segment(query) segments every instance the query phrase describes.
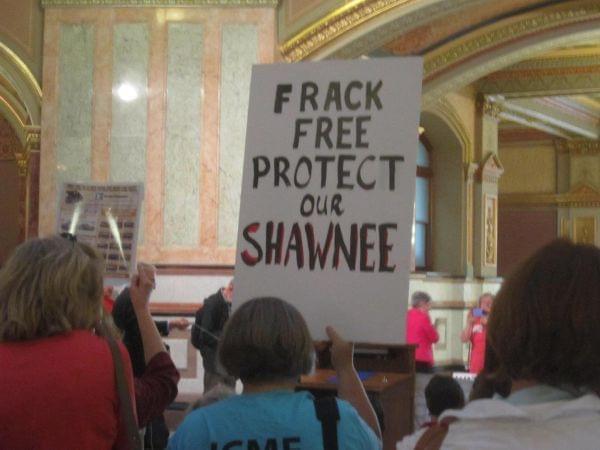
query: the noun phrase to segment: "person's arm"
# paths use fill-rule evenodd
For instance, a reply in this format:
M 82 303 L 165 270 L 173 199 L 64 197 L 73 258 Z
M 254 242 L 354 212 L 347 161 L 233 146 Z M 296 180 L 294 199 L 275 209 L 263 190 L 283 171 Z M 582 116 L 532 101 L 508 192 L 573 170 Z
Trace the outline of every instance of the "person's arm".
M 118 344 L 123 364 L 124 373 L 133 409 L 133 412 L 137 420 L 137 405 L 135 391 L 135 386 L 131 362 L 128 351 L 122 343 L 118 341 Z M 127 428 L 122 420 L 120 420 L 121 414 L 120 410 L 121 406 L 119 403 L 119 410 L 117 418 L 117 434 L 115 442 L 113 446 L 113 450 L 130 450 L 130 445 Z M 117 401 L 118 399 L 118 393 L 117 395 Z
M 153 288 L 153 284 L 143 271 L 133 279 L 130 288 L 132 304 L 137 318 L 144 349 L 144 353 L 147 365 L 142 375 L 135 379 L 135 390 L 137 401 L 138 424 L 142 428 L 152 419 L 160 415 L 178 394 L 177 385 L 180 376 L 164 344 L 157 328 L 150 314 L 149 305 L 150 294 Z
M 150 313 L 149 306 L 150 295 L 153 288 L 153 284 L 143 271 L 132 279 L 130 290 L 131 300 L 135 314 L 136 315 L 144 349 L 145 362 L 147 363 L 151 360 L 153 356 L 160 352 L 166 352 L 166 348 Z
M 174 365 L 171 358 L 167 352 L 159 352 L 150 360 L 143 374 L 139 378 L 135 378 L 135 391 L 137 399 L 137 407 L 138 423 L 140 427 L 144 427 L 153 419 L 161 415 L 164 411 L 175 399 L 178 393 L 177 385 L 180 378 L 180 374 Z
M 344 340 L 332 327 L 327 327 L 326 331 L 332 343 L 331 352 L 331 359 L 339 381 L 338 386 L 338 393 L 339 397 L 349 402 L 357 411 L 359 415 L 375 433 L 377 437 L 381 439 L 381 432 L 378 420 L 375 412 L 368 398 L 363 385 L 354 367 L 353 358 L 353 344 Z
M 427 317 L 427 323 L 425 329 L 427 338 L 432 344 L 437 343 L 439 339 L 439 335 L 434 325 L 429 317 Z

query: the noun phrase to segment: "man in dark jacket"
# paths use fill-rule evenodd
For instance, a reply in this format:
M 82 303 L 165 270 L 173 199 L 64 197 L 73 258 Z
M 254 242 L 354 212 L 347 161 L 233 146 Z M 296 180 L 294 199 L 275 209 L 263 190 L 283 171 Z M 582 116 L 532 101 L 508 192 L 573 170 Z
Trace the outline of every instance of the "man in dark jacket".
M 217 348 L 220 337 L 231 310 L 231 303 L 233 295 L 233 280 L 231 280 L 228 285 L 220 289 L 214 294 L 205 299 L 201 308 L 196 312 L 194 325 L 192 328 L 192 343 L 200 352 L 202 356 L 204 369 L 204 391 L 206 392 L 219 383 L 235 388 L 235 378 L 229 376 L 219 371 L 217 360 Z

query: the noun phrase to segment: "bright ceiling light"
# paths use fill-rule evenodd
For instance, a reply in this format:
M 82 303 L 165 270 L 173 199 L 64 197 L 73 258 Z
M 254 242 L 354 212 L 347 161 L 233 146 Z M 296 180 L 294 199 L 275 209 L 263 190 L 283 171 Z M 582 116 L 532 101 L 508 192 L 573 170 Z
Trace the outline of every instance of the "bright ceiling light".
M 125 82 L 119 86 L 117 90 L 117 94 L 120 99 L 125 102 L 129 102 L 133 101 L 137 99 L 139 95 L 137 90 L 131 83 Z

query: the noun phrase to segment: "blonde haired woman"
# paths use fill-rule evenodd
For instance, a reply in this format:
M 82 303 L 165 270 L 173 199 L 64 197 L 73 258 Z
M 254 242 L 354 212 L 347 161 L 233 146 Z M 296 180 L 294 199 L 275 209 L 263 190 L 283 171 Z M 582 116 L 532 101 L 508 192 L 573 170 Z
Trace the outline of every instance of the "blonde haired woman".
M 116 385 L 113 360 L 107 341 L 96 333 L 101 316 L 103 262 L 90 246 L 62 237 L 31 240 L 19 246 L 0 273 L 0 417 L 0 447 L 15 450 L 26 449 L 49 450 L 114 449 L 121 450 L 129 447 L 126 431 L 119 421 L 119 402 Z M 131 393 L 133 382 L 130 362 L 125 348 L 120 345 L 127 383 Z

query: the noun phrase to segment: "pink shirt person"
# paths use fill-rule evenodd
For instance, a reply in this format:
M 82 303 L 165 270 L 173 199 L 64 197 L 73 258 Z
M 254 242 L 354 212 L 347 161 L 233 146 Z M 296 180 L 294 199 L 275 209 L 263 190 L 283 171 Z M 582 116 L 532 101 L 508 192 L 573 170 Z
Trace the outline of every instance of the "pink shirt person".
M 432 323 L 428 312 L 431 306 L 431 298 L 427 293 L 418 291 L 413 294 L 411 299 L 412 307 L 407 313 L 406 334 L 407 343 L 417 345 L 415 356 L 416 362 L 429 367 L 432 367 L 434 363 L 432 345 L 438 342 L 439 338 L 438 334 Z

